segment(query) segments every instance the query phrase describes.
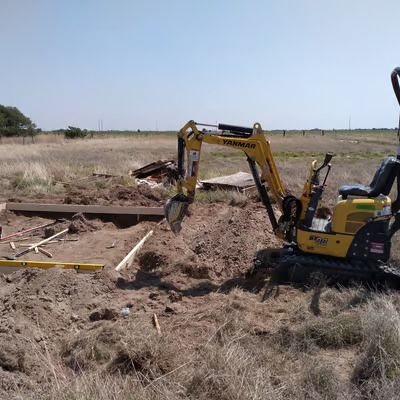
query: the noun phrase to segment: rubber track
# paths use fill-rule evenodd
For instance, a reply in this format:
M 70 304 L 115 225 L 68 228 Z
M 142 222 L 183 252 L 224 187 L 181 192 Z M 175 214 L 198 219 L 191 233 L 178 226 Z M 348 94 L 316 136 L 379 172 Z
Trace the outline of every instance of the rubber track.
M 385 264 L 369 264 L 365 262 L 350 261 L 329 257 L 323 257 L 316 255 L 311 255 L 296 254 L 283 256 L 279 263 L 279 267 L 288 268 L 295 266 L 297 264 L 312 271 L 318 270 L 331 276 L 341 277 L 345 279 L 359 279 L 372 282 L 390 281 L 400 286 L 400 271 L 392 266 Z

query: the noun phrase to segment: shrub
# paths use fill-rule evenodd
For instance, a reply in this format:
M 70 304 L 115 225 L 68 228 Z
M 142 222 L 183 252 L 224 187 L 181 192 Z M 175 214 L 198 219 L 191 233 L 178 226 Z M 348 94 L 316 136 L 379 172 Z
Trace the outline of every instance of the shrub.
M 69 126 L 67 130 L 64 131 L 64 134 L 65 138 L 69 139 L 73 139 L 82 138 L 86 137 L 88 133 L 86 129 L 83 130 L 79 128 L 75 127 Z

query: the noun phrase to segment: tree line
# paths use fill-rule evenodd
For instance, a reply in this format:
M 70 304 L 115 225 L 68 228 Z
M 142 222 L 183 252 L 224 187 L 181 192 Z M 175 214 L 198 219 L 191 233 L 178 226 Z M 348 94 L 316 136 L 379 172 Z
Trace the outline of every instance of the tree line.
M 6 136 L 4 137 L 15 136 L 33 136 L 41 131 L 35 124 L 16 107 L 1 105 L 0 103 L 0 136 Z
M 23 114 L 17 107 L 1 105 L 0 103 L 0 137 L 24 136 L 32 136 L 32 137 L 41 131 L 31 119 Z M 89 131 L 75 127 L 69 126 L 68 129 L 59 130 L 69 139 L 80 138 L 86 137 Z

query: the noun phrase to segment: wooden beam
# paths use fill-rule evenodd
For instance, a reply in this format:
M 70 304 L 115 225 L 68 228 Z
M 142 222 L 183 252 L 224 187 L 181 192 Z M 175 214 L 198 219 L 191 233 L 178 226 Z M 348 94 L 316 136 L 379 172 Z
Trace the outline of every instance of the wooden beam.
M 105 214 L 137 215 L 145 215 L 162 216 L 164 215 L 164 211 L 163 207 L 149 207 L 115 206 L 87 205 L 61 204 L 53 204 L 31 203 L 6 203 L 6 209 L 12 211 L 32 212 L 71 213 Z

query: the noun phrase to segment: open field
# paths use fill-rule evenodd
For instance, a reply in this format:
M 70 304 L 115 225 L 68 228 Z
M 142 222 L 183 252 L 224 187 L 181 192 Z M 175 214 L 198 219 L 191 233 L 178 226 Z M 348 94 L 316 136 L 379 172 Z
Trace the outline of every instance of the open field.
M 274 236 L 264 210 L 257 198 L 236 193 L 216 192 L 210 195 L 200 192 L 179 236 L 174 236 L 164 222 L 145 221 L 124 227 L 113 221 L 79 219 L 75 233 L 67 236 L 78 241 L 50 245 L 46 248 L 62 261 L 105 262 L 105 270 L 94 275 L 82 275 L 57 269 L 46 271 L 20 271 L 0 278 L 0 399 L 87 400 L 208 399 L 213 400 L 316 399 L 396 399 L 400 386 L 400 295 L 396 293 L 374 293 L 362 288 L 324 289 L 321 296 L 321 316 L 314 316 L 309 309 L 313 292 L 282 286 L 279 296 L 261 304 L 256 282 L 246 281 L 243 275 L 251 265 L 252 256 L 257 249 L 281 245 Z M 2 200 L 86 204 L 160 206 L 174 189 L 152 190 L 138 186 L 126 172 L 155 160 L 176 157 L 176 136 L 160 134 L 115 135 L 68 141 L 57 135 L 40 135 L 32 145 L 3 140 L 0 146 Z M 350 182 L 369 183 L 383 156 L 396 153 L 397 133 L 391 132 L 312 134 L 270 135 L 271 144 L 284 182 L 295 195 L 299 195 L 313 157 L 322 158 L 327 150 L 336 153 L 325 197 L 328 206 L 334 205 L 339 185 Z M 240 152 L 205 145 L 200 168 L 202 178 L 249 170 Z M 2 211 L 0 219 L 4 234 L 45 222 L 45 217 L 29 217 Z M 117 273 L 113 269 L 124 256 L 151 228 L 154 232 L 130 268 Z M 393 245 L 394 263 L 400 266 L 399 239 Z M 113 174 L 117 177 L 86 179 L 95 172 Z M 7 244 L 0 244 L 2 256 L 14 254 Z M 48 260 L 43 254 L 29 253 L 29 259 Z M 71 221 L 61 221 L 56 226 L 58 230 L 68 227 Z M 160 335 L 152 323 L 156 314 L 161 330 Z M 129 307 L 129 316 L 121 316 L 121 309 Z M 40 239 L 32 235 L 31 243 Z
M 166 159 L 176 157 L 176 136 L 171 133 L 162 133 L 144 134 L 97 136 L 91 139 L 75 140 L 64 140 L 62 135 L 42 134 L 35 138 L 35 143 L 22 145 L 21 138 L 13 139 L 4 139 L 0 147 L 0 159 L 2 191 L 2 199 L 21 193 L 28 194 L 64 193 L 65 189 L 58 182 L 67 182 L 88 176 L 94 172 L 126 175 L 127 171 L 138 167 L 153 160 L 162 158 Z M 367 133 L 362 133 L 342 134 L 313 134 L 307 133 L 304 137 L 298 133 L 285 136 L 274 134 L 268 136 L 278 164 L 281 169 L 283 178 L 290 190 L 297 191 L 301 186 L 307 173 L 308 165 L 314 157 L 322 158 L 325 152 L 330 151 L 337 155 L 333 162 L 334 168 L 329 186 L 336 189 L 341 184 L 352 180 L 362 182 L 369 181 L 374 170 L 384 156 L 394 153 L 397 141 L 395 131 Z M 204 145 L 202 155 L 203 162 L 200 174 L 201 179 L 241 170 L 248 171 L 248 166 L 240 151 L 233 151 L 227 148 Z

